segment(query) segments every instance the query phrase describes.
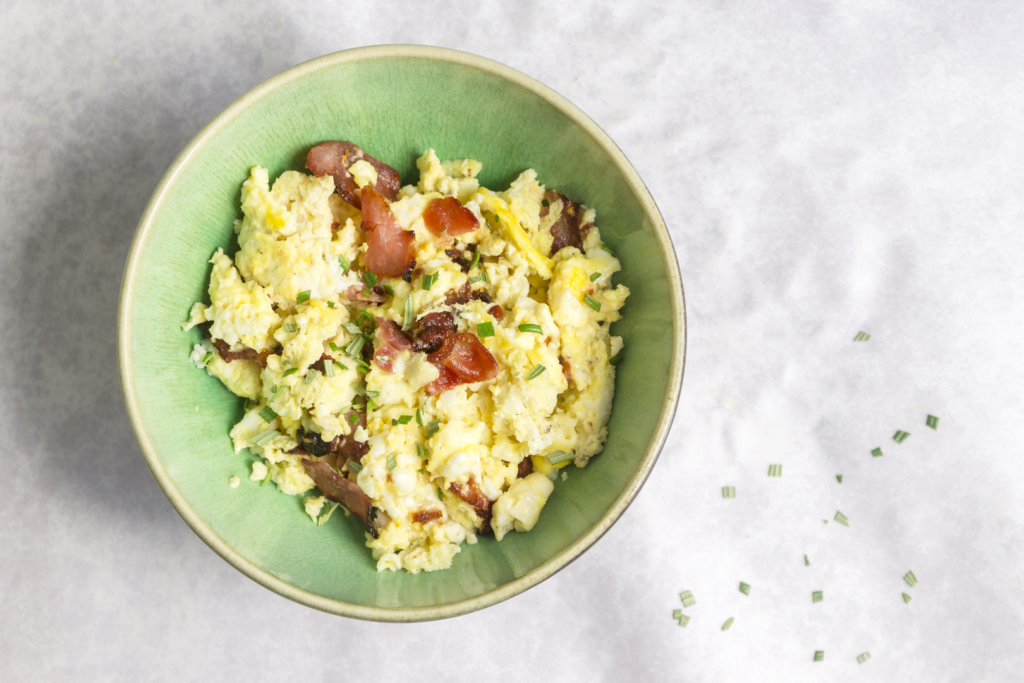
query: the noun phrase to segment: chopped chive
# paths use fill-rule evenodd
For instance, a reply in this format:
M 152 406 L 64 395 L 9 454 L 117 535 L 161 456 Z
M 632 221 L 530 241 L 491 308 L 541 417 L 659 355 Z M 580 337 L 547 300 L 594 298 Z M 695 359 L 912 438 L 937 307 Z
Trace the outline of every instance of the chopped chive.
M 782 477 L 782 464 L 774 464 L 769 466 L 768 477 Z
M 344 352 L 350 356 L 355 357 L 359 355 L 364 344 L 364 340 L 363 336 L 357 336 L 348 346 Z
M 478 275 L 474 276 L 468 277 L 467 284 L 471 285 L 483 280 L 484 279 L 482 275 Z
M 751 587 L 750 585 L 744 582 L 740 582 L 739 587 L 739 591 L 745 595 L 749 596 Z
M 871 455 L 874 457 L 882 457 L 883 453 L 880 447 L 876 447 L 871 451 Z
M 536 365 L 530 372 L 526 377 L 526 381 L 530 381 L 541 375 L 546 369 L 544 365 Z
M 928 414 L 926 420 L 926 425 L 931 428 L 937 430 L 937 426 L 939 421 L 938 417 Z
M 609 361 L 610 364 L 614 366 L 618 364 L 621 359 L 621 354 L 617 354 L 616 356 L 612 357 Z
M 314 369 L 310 369 L 305 376 L 304 379 L 305 384 L 309 384 L 313 382 L 321 373 Z
M 361 325 L 364 320 L 368 323 L 371 334 L 377 328 L 377 324 L 375 318 L 369 313 L 365 310 L 361 310 L 357 319 L 360 325 Z
M 378 397 L 380 393 L 379 391 L 367 390 L 366 391 L 366 395 L 373 398 Z
M 910 595 L 904 592 L 903 591 L 902 596 L 903 600 L 905 604 L 910 602 L 912 598 L 911 597 Z
M 295 333 L 297 329 L 295 325 L 290 323 L 285 323 L 283 326 L 286 332 L 293 333 Z
M 495 334 L 493 326 L 491 322 L 487 322 L 483 323 L 477 324 L 477 334 L 479 338 L 493 337 Z
M 858 664 L 862 664 L 868 660 L 869 660 L 871 656 L 869 652 L 865 652 L 857 657 Z
M 681 609 L 677 609 L 672 612 L 673 619 L 674 619 L 678 620 L 683 614 Z
M 584 297 L 584 302 L 594 310 L 599 312 L 601 309 L 601 303 L 589 294 L 585 294 Z
M 534 324 L 522 324 L 518 326 L 519 331 L 524 332 L 539 334 L 543 334 L 543 330 L 540 325 Z
M 353 413 L 347 418 L 351 425 L 355 425 L 359 420 L 359 416 L 357 414 Z
M 269 423 L 273 421 L 278 415 L 270 406 L 265 406 L 259 413 L 260 417 L 266 422 Z
M 366 408 L 369 412 L 371 410 L 376 410 L 379 406 L 371 399 L 367 399 Z
M 682 614 L 677 619 L 678 624 L 682 627 L 686 627 L 690 620 L 690 616 Z
M 422 419 L 422 410 L 418 408 L 415 414 L 415 419 L 417 423 L 420 427 L 424 426 Z
M 384 283 L 383 288 L 385 292 L 388 296 L 394 296 L 394 292 L 393 288 L 389 285 Z
M 358 336 L 362 334 L 362 328 L 354 322 L 349 321 L 342 323 L 341 327 L 348 332 L 353 335 Z
M 573 453 L 559 450 L 557 450 L 549 453 L 545 456 L 551 465 L 556 465 L 571 460 L 575 457 Z
M 299 293 L 296 298 L 296 303 L 301 304 L 306 302 L 310 300 L 311 290 L 306 290 Z
M 823 602 L 823 591 L 813 591 L 812 594 L 812 602 L 814 603 Z
M 403 425 L 408 424 L 412 419 L 412 415 L 404 415 L 397 418 L 397 423 Z
M 357 394 L 366 398 L 367 394 L 366 388 L 361 385 L 357 383 L 351 383 L 350 386 L 355 392 Z
M 592 282 L 595 281 L 601 277 L 601 272 L 593 272 L 595 273 L 591 274 L 590 279 Z
M 347 462 L 350 471 L 357 474 L 362 470 L 362 465 L 357 461 L 353 459 L 349 459 Z
M 824 657 L 824 651 L 815 651 L 813 661 L 815 662 L 819 662 L 823 661 Z
M 210 361 L 214 357 L 214 353 L 212 352 L 208 352 L 203 358 L 201 362 L 205 365 L 209 363 Z
M 398 424 L 397 419 L 392 419 L 391 421 L 391 425 L 393 426 L 397 426 Z
M 853 341 L 858 342 L 863 341 L 867 341 L 870 339 L 871 335 L 862 331 L 859 331 L 854 338 Z
M 901 443 L 907 439 L 910 435 L 910 434 L 906 432 L 901 430 L 897 430 L 892 439 L 898 443 Z
M 342 370 L 348 370 L 347 366 L 346 366 L 338 360 L 334 359 L 333 363 L 339 368 Z
M 276 394 L 280 391 L 280 387 L 276 385 L 274 385 L 271 390 L 272 396 L 272 398 L 276 396 Z
M 367 373 L 369 372 L 370 368 L 366 362 L 358 358 L 354 358 L 353 360 L 360 369 Z
M 410 330 L 415 320 L 415 305 L 413 296 L 411 293 L 406 299 L 404 309 L 404 313 L 402 330 L 406 331 Z
M 486 270 L 482 269 L 480 271 L 481 277 L 485 282 L 490 283 L 489 276 Z
M 281 434 L 276 430 L 267 430 L 250 439 L 249 444 L 262 447 Z
M 286 377 L 293 374 L 298 372 L 298 368 L 291 368 L 289 369 L 284 371 L 283 375 L 281 376 Z
M 419 443 L 416 444 L 417 454 L 421 460 L 425 460 L 426 456 L 425 449 L 423 445 Z
M 476 251 L 474 257 L 474 258 L 470 265 L 469 270 L 473 270 L 478 265 L 480 258 L 480 251 Z
M 371 289 L 378 284 L 378 280 L 376 274 L 371 271 L 366 271 L 362 276 L 362 280 L 367 288 Z
M 439 431 L 439 419 L 435 419 L 430 422 L 426 427 L 425 438 L 429 438 L 435 434 Z
M 839 484 L 840 483 L 841 484 L 843 480 L 843 476 L 844 475 L 840 474 L 835 476 Z
M 351 267 L 351 265 L 347 259 L 342 255 L 338 255 L 338 264 L 342 267 L 343 271 L 343 275 L 347 273 Z
M 265 476 L 261 481 L 259 485 L 261 486 L 261 487 L 266 485 L 271 479 L 271 472 L 269 468 L 267 469 L 267 473 Z
M 390 453 L 387 457 L 387 466 L 389 471 L 393 471 L 397 466 L 395 457 L 394 453 Z
M 325 513 L 321 513 L 316 522 L 318 526 L 323 526 L 330 518 L 339 505 L 340 504 L 335 503 L 333 504 L 329 504 L 328 509 Z
M 339 347 L 332 341 L 333 342 L 329 342 L 329 346 L 332 351 L 337 352 L 339 351 Z
M 734 617 L 729 617 L 726 622 L 722 625 L 721 630 L 724 631 L 728 630 L 730 628 L 734 621 Z
M 436 273 L 432 274 L 423 274 L 421 281 L 421 286 L 423 290 L 429 291 L 434 283 L 436 277 Z
M 324 372 L 325 376 L 330 377 L 335 377 L 335 367 L 334 363 L 331 359 L 327 359 L 324 363 Z
M 332 301 L 327 301 L 327 306 L 332 309 L 335 308 L 335 303 Z M 331 509 L 332 513 L 333 511 L 333 507 Z
M 841 511 L 837 511 L 835 517 L 834 516 L 835 521 L 846 526 L 849 526 L 848 519 Z
M 805 554 L 803 557 L 804 557 L 805 566 L 810 566 L 808 555 Z
M 613 256 L 615 256 L 615 251 L 609 246 L 605 244 L 602 244 L 601 248 Z
M 689 607 L 695 604 L 695 599 L 691 591 L 687 590 L 680 593 L 680 598 L 684 607 L 684 608 Z
M 917 582 L 916 577 L 912 571 L 908 571 L 906 575 L 905 574 L 903 578 L 906 583 L 911 587 L 916 586 Z
M 444 500 L 443 492 L 439 487 L 437 490 L 438 499 L 443 502 Z
M 731 486 L 722 486 L 722 498 L 736 498 L 736 491 L 735 487 Z

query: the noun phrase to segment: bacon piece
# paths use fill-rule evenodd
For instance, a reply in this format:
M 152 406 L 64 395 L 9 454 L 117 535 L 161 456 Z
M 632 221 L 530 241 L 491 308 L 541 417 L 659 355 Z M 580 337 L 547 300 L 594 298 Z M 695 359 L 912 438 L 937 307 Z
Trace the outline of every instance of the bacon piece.
M 569 363 L 566 359 L 559 355 L 559 360 L 563 374 L 570 385 L 573 383 L 571 372 L 571 367 Z
M 464 235 L 477 229 L 479 223 L 473 212 L 468 209 L 455 197 L 440 197 L 431 200 L 424 211 L 423 216 L 425 225 L 430 232 L 437 237 L 447 234 L 454 237 Z
M 550 254 L 552 256 L 564 247 L 574 247 L 583 252 L 583 244 L 579 221 L 582 215 L 581 206 L 556 191 L 550 190 L 544 195 L 553 207 L 557 201 L 561 201 L 561 213 L 549 229 L 553 239 Z
M 251 348 L 245 347 L 237 351 L 231 351 L 230 346 L 225 341 L 218 339 L 210 339 L 221 358 L 225 363 L 230 363 L 236 360 L 254 360 L 264 369 L 267 365 L 267 358 L 274 353 L 273 350 L 266 350 L 258 352 Z
M 361 209 L 361 193 L 349 171 L 349 167 L 361 159 L 370 163 L 377 172 L 378 178 L 374 188 L 377 192 L 390 200 L 394 201 L 400 188 L 400 175 L 396 170 L 387 164 L 371 156 L 358 146 L 348 141 L 329 141 L 313 146 L 307 154 L 306 167 L 317 176 L 332 175 L 339 195 L 347 202 Z
M 429 355 L 427 359 L 439 368 L 440 376 L 426 387 L 428 394 L 435 395 L 461 384 L 470 384 L 494 378 L 498 374 L 499 368 L 495 359 L 475 335 L 468 333 L 455 334 L 451 351 L 436 363 Z
M 378 325 L 377 331 L 382 339 L 388 344 L 399 350 L 408 350 L 413 348 L 412 342 L 396 323 L 390 320 L 379 317 L 374 318 Z
M 484 291 L 472 291 L 468 282 L 457 289 L 450 290 L 446 296 L 445 304 L 450 306 L 460 304 L 465 304 L 472 300 L 478 300 L 486 303 L 490 303 L 491 299 L 488 293 Z
M 413 233 L 402 228 L 393 215 L 386 199 L 372 188 L 366 185 L 361 191 L 362 205 L 362 226 L 366 234 L 367 250 L 365 258 L 368 269 L 380 277 L 397 277 L 402 275 L 411 265 L 415 266 L 415 238 Z
M 378 533 L 373 523 L 372 516 L 372 502 L 356 483 L 351 481 L 335 470 L 326 462 L 303 459 L 301 464 L 307 473 L 324 495 L 328 499 L 343 505 L 363 522 L 367 531 L 374 538 L 378 538 Z
M 496 320 L 500 320 L 503 316 L 503 310 L 501 306 L 496 304 L 488 309 L 488 313 L 493 316 Z
M 517 478 L 524 478 L 533 472 L 533 464 L 532 459 L 528 454 L 518 465 L 517 474 Z
M 423 524 L 425 524 L 440 518 L 443 516 L 443 512 L 438 509 L 429 509 L 427 510 L 421 510 L 416 512 L 413 516 L 413 521 Z
M 428 360 L 433 363 L 438 362 L 451 353 L 456 328 L 453 313 L 445 311 L 428 314 L 417 320 L 415 340 L 413 344 L 413 350 L 429 354 Z
M 491 507 L 492 503 L 481 490 L 473 478 L 472 477 L 462 486 L 456 482 L 450 483 L 449 490 L 457 496 L 474 507 L 478 515 L 482 519 L 481 534 L 486 534 L 490 532 L 490 522 L 492 514 Z
M 344 293 L 347 299 L 352 302 L 363 302 L 375 304 L 383 303 L 388 299 L 385 290 L 379 284 L 368 290 L 364 285 L 351 285 Z

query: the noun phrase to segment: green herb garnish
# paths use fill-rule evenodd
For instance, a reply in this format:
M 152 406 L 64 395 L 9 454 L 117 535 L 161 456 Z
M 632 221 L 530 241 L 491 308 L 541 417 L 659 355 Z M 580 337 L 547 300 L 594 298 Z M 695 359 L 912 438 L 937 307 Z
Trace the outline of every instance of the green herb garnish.
M 926 420 L 926 425 L 931 428 L 937 430 L 937 426 L 939 421 L 939 418 L 935 416 L 928 414 Z
M 813 661 L 815 662 L 819 662 L 823 661 L 824 657 L 824 651 L 815 651 Z
M 871 335 L 862 331 L 859 331 L 854 338 L 853 341 L 857 342 L 864 341 L 868 341 Z
M 687 590 L 680 593 L 680 598 L 684 607 L 684 608 L 689 607 L 695 604 L 695 599 L 691 591 Z
M 739 587 L 739 591 L 745 595 L 749 596 L 751 587 L 750 585 L 744 582 L 740 582 Z
M 416 444 L 417 454 L 421 460 L 426 460 L 426 454 L 425 449 L 423 445 L 419 443 Z
M 355 425 L 359 420 L 360 419 L 358 414 L 354 413 L 352 413 L 347 418 L 350 423 L 350 425 Z
M 601 272 L 593 272 L 595 273 L 591 274 L 590 279 L 592 282 L 595 281 L 601 277 Z
M 347 273 L 351 266 L 349 262 L 343 255 L 338 255 L 338 264 L 342 267 L 343 271 L 343 275 Z
M 214 356 L 214 352 L 208 352 L 203 358 L 201 362 L 202 362 L 203 365 L 207 365 Z
M 534 324 L 522 324 L 518 326 L 519 331 L 523 332 L 539 334 L 543 334 L 543 330 L 540 325 Z
M 304 383 L 309 384 L 313 382 L 321 373 L 314 369 L 310 369 L 307 373 L 304 378 Z
M 286 370 L 285 370 L 282 376 L 285 377 L 294 374 L 298 372 L 298 368 L 291 368 Z
M 478 251 L 474 253 L 474 258 L 470 265 L 469 270 L 473 270 L 479 262 L 480 258 L 480 252 Z
M 301 304 L 306 302 L 310 300 L 311 290 L 306 290 L 299 293 L 296 298 L 296 303 Z
M 883 455 L 882 451 L 878 446 L 871 451 L 871 455 L 874 457 L 882 457 Z
M 479 338 L 493 337 L 495 334 L 493 326 L 491 322 L 487 322 L 483 323 L 477 324 L 477 334 Z
M 813 591 L 812 594 L 812 603 L 817 603 L 823 601 L 823 591 Z
M 285 323 L 283 326 L 286 332 L 290 333 L 294 333 L 298 330 L 297 329 L 295 325 L 290 323 Z
M 389 471 L 393 471 L 397 466 L 394 452 L 387 455 L 387 466 Z
M 435 419 L 428 424 L 426 428 L 425 438 L 429 438 L 435 434 L 439 431 L 439 419 Z
M 906 575 L 905 574 L 903 578 L 906 583 L 911 587 L 916 586 L 917 582 L 916 577 L 912 571 L 908 571 Z
M 601 303 L 589 294 L 585 294 L 584 297 L 584 302 L 594 310 L 599 312 L 601 309 Z
M 357 474 L 361 471 L 362 465 L 357 461 L 350 458 L 347 462 L 350 471 Z
M 865 652 L 857 657 L 858 664 L 862 664 L 870 659 L 871 656 L 869 652 Z
M 412 419 L 412 415 L 403 415 L 396 419 L 397 423 L 401 425 L 405 425 L 409 423 Z
M 545 456 L 551 465 L 556 465 L 574 458 L 574 453 L 558 450 L 550 452 Z
M 734 617 L 730 617 L 726 621 L 721 628 L 722 631 L 726 631 L 730 628 L 734 621 Z
M 273 421 L 278 416 L 276 412 L 269 406 L 265 406 L 259 413 L 260 417 L 266 422 L 269 423 Z
M 605 244 L 602 244 L 601 248 L 613 256 L 615 256 L 615 251 L 609 246 Z
M 327 300 L 329 301 L 326 302 L 329 309 L 330 307 L 331 309 L 335 308 L 335 303 L 332 301 Z M 334 508 L 332 506 L 332 513 Z
M 267 430 L 252 438 L 249 442 L 249 444 L 259 447 L 263 447 L 275 438 L 281 434 L 276 430 Z
M 736 498 L 736 491 L 735 487 L 731 486 L 722 486 L 722 498 Z
M 366 271 L 362 276 L 362 280 L 368 289 L 372 289 L 373 287 L 377 285 L 378 281 L 376 274 L 371 271 Z
M 768 477 L 782 477 L 782 464 L 774 464 L 769 466 Z
M 910 595 L 904 592 L 903 591 L 902 596 L 903 600 L 905 604 L 910 602 L 912 598 L 911 597 Z
M 809 563 L 808 555 L 805 554 L 804 557 L 805 566 L 810 566 L 810 561 Z
M 848 519 L 841 511 L 837 511 L 835 517 L 834 516 L 835 521 L 846 526 L 849 526 Z
M 333 363 L 339 368 L 342 370 L 348 370 L 347 366 L 346 366 L 338 360 L 334 359 Z
M 530 372 L 526 377 L 526 381 L 530 381 L 541 375 L 546 369 L 544 365 L 536 365 Z
M 897 430 L 892 439 L 898 443 L 902 443 L 904 441 L 909 438 L 910 434 L 906 432 L 901 430 Z
M 420 427 L 423 427 L 422 414 L 422 410 L 418 408 L 415 414 L 415 419 L 417 423 Z
M 411 293 L 406 299 L 404 309 L 404 315 L 402 329 L 404 331 L 410 330 L 415 320 L 415 305 L 413 297 Z
M 330 377 L 335 377 L 335 367 L 334 363 L 332 359 L 326 359 L 324 363 L 324 372 L 325 376 Z
M 841 484 L 843 480 L 843 476 L 844 475 L 840 474 L 835 476 L 839 484 L 840 483 Z
M 432 274 L 423 274 L 421 281 L 421 286 L 423 290 L 429 291 L 435 282 L 437 277 L 437 272 Z
M 350 356 L 355 357 L 359 355 L 365 342 L 364 337 L 360 335 L 355 338 L 348 346 L 345 351 L 346 354 Z
M 617 354 L 616 356 L 612 357 L 609 361 L 609 363 L 613 366 L 617 365 L 620 362 L 621 358 L 621 354 Z
M 677 619 L 679 626 L 683 627 L 687 626 L 690 619 L 689 615 L 681 614 Z

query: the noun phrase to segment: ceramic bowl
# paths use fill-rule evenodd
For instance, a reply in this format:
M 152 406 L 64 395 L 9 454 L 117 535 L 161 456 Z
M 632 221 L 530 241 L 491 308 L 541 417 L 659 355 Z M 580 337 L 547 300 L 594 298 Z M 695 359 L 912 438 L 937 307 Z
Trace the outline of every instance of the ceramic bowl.
M 626 158 L 604 132 L 575 106 L 542 84 L 506 66 L 470 54 L 420 46 L 377 46 L 331 54 L 291 68 L 245 94 L 210 122 L 176 159 L 158 186 L 138 226 L 124 273 L 118 319 L 118 353 L 124 399 L 140 448 L 159 485 L 184 520 L 212 549 L 246 575 L 279 594 L 320 610 L 363 619 L 399 621 L 434 619 L 466 613 L 504 600 L 551 576 L 593 544 L 623 512 L 650 473 L 665 440 L 680 392 L 685 346 L 683 290 L 669 234 L 651 196 Z M 511 533 L 499 543 L 488 537 L 456 554 L 450 570 L 429 573 L 377 572 L 355 517 L 335 516 L 327 526 L 317 528 L 304 513 L 300 499 L 248 481 L 253 455 L 235 455 L 227 432 L 242 414 L 242 402 L 187 360 L 200 331 L 181 331 L 192 301 L 207 300 L 208 259 L 219 246 L 234 254 L 233 220 L 240 217 L 240 187 L 254 164 L 268 167 L 272 178 L 288 169 L 303 170 L 307 149 L 331 138 L 351 140 L 399 170 L 405 183 L 416 180 L 415 158 L 432 146 L 441 159 L 470 157 L 482 161 L 481 184 L 500 190 L 526 168 L 535 168 L 542 183 L 596 209 L 603 240 L 615 249 L 624 269 L 615 277 L 632 291 L 614 331 L 625 340 L 606 448 L 584 468 L 559 484 L 531 533 Z M 227 486 L 232 475 L 243 480 L 238 489 Z

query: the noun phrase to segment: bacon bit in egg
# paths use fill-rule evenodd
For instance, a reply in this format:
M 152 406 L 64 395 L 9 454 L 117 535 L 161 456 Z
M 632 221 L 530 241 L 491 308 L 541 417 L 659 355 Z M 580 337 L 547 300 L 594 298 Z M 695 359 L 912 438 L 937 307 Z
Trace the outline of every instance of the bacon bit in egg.
M 475 215 L 461 204 L 456 197 L 441 197 L 432 199 L 428 204 L 423 214 L 424 223 L 428 230 L 436 237 L 440 237 L 444 234 L 454 237 L 460 236 L 476 230 L 479 224 Z

